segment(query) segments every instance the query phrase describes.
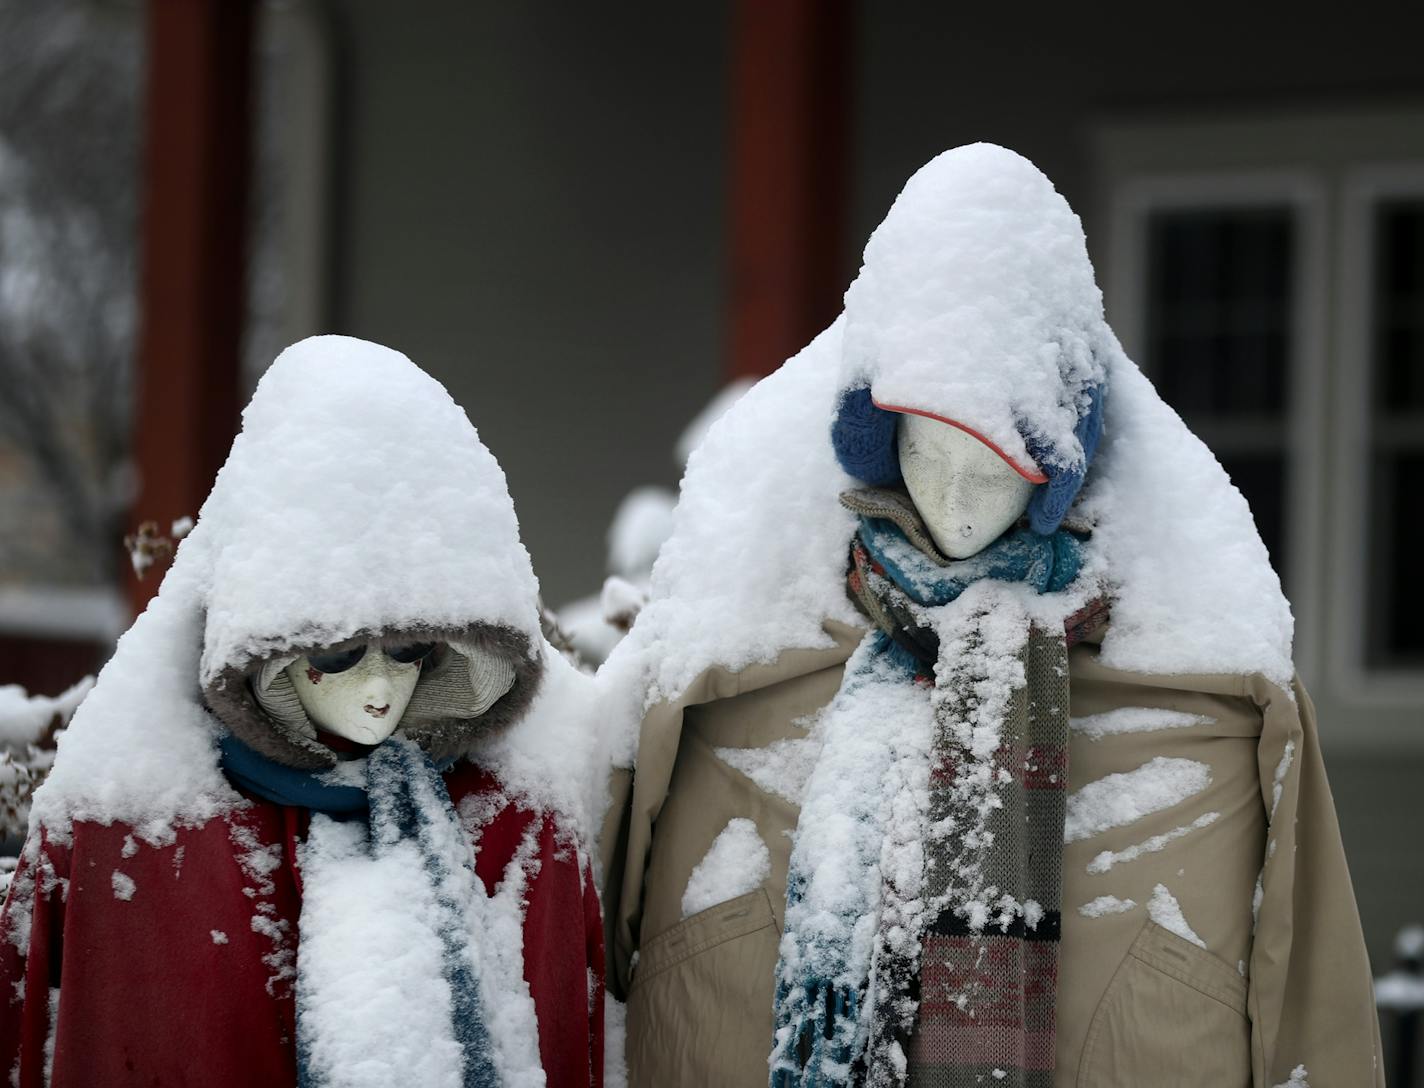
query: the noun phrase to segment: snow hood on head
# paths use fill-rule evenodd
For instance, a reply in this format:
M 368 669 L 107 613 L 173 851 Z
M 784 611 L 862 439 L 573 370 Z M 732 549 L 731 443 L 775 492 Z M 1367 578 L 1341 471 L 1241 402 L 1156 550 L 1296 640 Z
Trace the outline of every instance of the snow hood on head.
M 397 351 L 343 336 L 308 338 L 283 352 L 264 375 L 243 415 L 243 426 L 183 551 L 204 545 L 211 557 L 200 681 L 206 684 L 231 666 L 242 668 L 288 648 L 332 645 L 355 635 L 408 628 L 459 629 L 479 621 L 521 632 L 531 645 L 538 640 L 537 583 L 520 537 L 504 474 L 461 409 L 441 386 Z
M 1043 173 L 1023 156 L 991 144 L 977 144 L 946 151 L 915 172 L 866 246 L 863 267 L 846 295 L 841 389 L 868 388 L 875 403 L 955 421 L 975 431 L 1022 470 L 1082 469 L 1086 459 L 1079 428 L 1106 376 L 1102 353 L 1107 334 L 1102 303 L 1079 219 Z
M 650 601 L 599 677 L 631 684 L 643 697 L 627 718 L 634 724 L 643 705 L 677 697 L 708 667 L 735 669 L 773 660 L 785 650 L 829 647 L 826 621 L 864 625 L 846 596 L 845 576 L 855 521 L 837 497 L 858 482 L 839 465 L 829 435 L 849 387 L 871 385 L 875 399 L 963 421 L 1004 448 L 1026 453 L 1025 435 L 1044 441 L 1066 459 L 1082 454 L 1078 426 L 1083 395 L 1100 388 L 1102 440 L 1078 502 L 1095 533 L 1086 547 L 1084 573 L 1110 600 L 1111 621 L 1100 652 L 1109 667 L 1156 674 L 1260 674 L 1288 689 L 1291 677 L 1291 614 L 1245 501 L 1216 460 L 1129 360 L 1105 323 L 1078 219 L 1033 164 L 1002 148 L 980 145 L 947 152 L 916 173 L 867 248 L 866 264 L 835 324 L 729 409 L 689 460 L 671 535 L 654 568 Z
M 166 824 L 204 819 L 235 798 L 218 767 L 216 739 L 225 723 L 241 738 L 298 767 L 329 761 L 318 745 L 290 741 L 254 706 L 247 680 L 271 659 L 357 638 L 427 636 L 451 643 L 444 665 L 463 661 L 457 643 L 493 649 L 512 659 L 518 679 L 480 724 L 513 717 L 532 699 L 544 658 L 537 608 L 538 588 L 501 469 L 445 389 L 396 351 L 352 338 L 329 336 L 306 340 L 282 352 L 259 383 L 227 460 L 152 603 L 125 636 L 65 735 L 55 770 L 35 802 L 35 818 L 59 825 L 72 818 Z M 417 739 L 439 753 L 464 737 L 464 728 L 430 720 Z M 222 723 L 205 706 L 204 688 Z M 262 743 L 270 729 L 277 748 Z
M 288 348 L 265 374 L 244 414 L 244 425 L 203 509 L 193 535 L 217 540 L 207 592 L 201 678 L 210 706 L 241 739 L 279 762 L 301 767 L 329 765 L 335 762 L 290 697 L 294 720 L 263 713 L 252 697 L 253 685 L 289 684 L 269 663 L 284 663 L 311 649 L 376 638 L 440 642 L 440 654 L 423 673 L 400 728 L 440 757 L 454 756 L 471 731 L 504 723 L 527 704 L 539 676 L 537 588 L 502 471 L 460 408 L 440 385 L 395 351 L 347 337 L 318 337 Z M 515 686 L 487 711 L 480 711 L 479 685 L 470 678 L 481 649 L 516 664 Z M 428 705 L 439 688 L 441 712 Z

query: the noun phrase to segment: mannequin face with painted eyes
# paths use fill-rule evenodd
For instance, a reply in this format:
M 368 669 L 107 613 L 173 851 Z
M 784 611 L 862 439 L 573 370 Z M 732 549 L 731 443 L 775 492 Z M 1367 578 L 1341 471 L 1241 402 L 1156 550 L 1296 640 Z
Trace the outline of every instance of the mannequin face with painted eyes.
M 421 671 L 421 662 L 432 648 L 430 644 L 389 645 L 361 644 L 313 652 L 288 665 L 286 671 L 310 720 L 321 729 L 360 744 L 373 745 L 381 743 L 396 730 L 409 703 Z
M 980 439 L 959 428 L 936 419 L 905 413 L 898 422 L 899 463 L 909 494 L 938 548 L 950 558 L 961 559 L 973 556 L 995 541 L 1023 515 L 1035 487 Z

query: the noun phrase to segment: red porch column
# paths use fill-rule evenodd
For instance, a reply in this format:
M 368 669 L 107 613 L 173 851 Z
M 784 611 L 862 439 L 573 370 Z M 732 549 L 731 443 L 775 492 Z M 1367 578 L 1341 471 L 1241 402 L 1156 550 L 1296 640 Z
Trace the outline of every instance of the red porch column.
M 731 236 L 729 378 L 767 375 L 835 317 L 846 282 L 843 254 L 847 196 L 851 24 L 849 0 L 736 0 L 732 42 L 731 174 L 729 219 Z
M 240 390 L 240 344 L 245 312 L 245 250 L 251 133 L 250 98 L 254 0 L 149 0 L 147 8 L 147 71 L 139 338 L 136 373 L 136 410 L 133 448 L 139 483 L 130 526 L 154 519 L 165 533 L 174 518 L 196 514 L 224 458 L 237 425 Z M 129 590 L 136 612 L 144 607 L 160 580 L 157 572 L 141 582 L 130 575 Z

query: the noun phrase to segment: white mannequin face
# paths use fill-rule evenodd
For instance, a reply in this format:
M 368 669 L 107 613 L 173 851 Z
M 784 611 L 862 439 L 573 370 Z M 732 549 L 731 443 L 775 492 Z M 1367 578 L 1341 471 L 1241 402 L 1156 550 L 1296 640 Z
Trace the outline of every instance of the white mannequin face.
M 294 662 L 285 669 L 310 720 L 321 729 L 361 744 L 376 745 L 388 738 L 397 728 L 414 691 L 421 669 L 422 647 L 363 645 L 331 651 L 317 651 Z
M 899 463 L 910 495 L 938 548 L 950 558 L 962 559 L 975 555 L 999 537 L 1023 515 L 1035 486 L 980 439 L 953 425 L 921 415 L 903 414 L 898 424 Z

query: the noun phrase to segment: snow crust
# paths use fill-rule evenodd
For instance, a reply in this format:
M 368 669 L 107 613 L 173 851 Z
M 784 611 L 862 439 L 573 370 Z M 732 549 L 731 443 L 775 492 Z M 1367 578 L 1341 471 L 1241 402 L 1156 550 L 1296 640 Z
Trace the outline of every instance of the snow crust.
M 1211 781 L 1209 766 L 1198 761 L 1169 757 L 1157 757 L 1132 771 L 1108 775 L 1084 786 L 1068 796 L 1064 832 L 1065 844 L 1086 839 L 1111 829 L 1130 824 L 1150 814 L 1170 808 L 1207 788 Z
M 688 918 L 702 911 L 750 892 L 760 886 L 770 875 L 770 852 L 751 819 L 737 818 L 730 821 L 714 840 L 707 853 L 694 868 L 683 896 L 681 904 L 683 918 Z
M 500 467 L 445 389 L 396 351 L 349 337 L 306 339 L 283 352 L 264 375 L 244 413 L 242 431 L 153 601 L 124 636 L 62 738 L 55 768 L 35 797 L 31 818 L 62 840 L 72 819 L 129 822 L 146 842 L 170 842 L 173 824 L 199 824 L 240 801 L 219 770 L 215 740 L 222 728 L 203 706 L 200 687 L 220 671 L 295 645 L 318 645 L 403 625 L 461 627 L 476 621 L 504 624 L 543 646 L 535 603 L 538 589 Z
M 1165 885 L 1157 884 L 1148 905 L 1149 918 L 1156 924 L 1206 950 L 1206 945 L 1186 921 L 1178 902 Z
M 1078 908 L 1081 915 L 1088 918 L 1098 918 L 1113 914 L 1128 912 L 1136 907 L 1136 902 L 1131 899 L 1122 899 L 1109 895 L 1104 895 L 1082 905 Z
M 1070 718 L 1071 731 L 1087 736 L 1091 740 L 1096 741 L 1108 736 L 1182 728 L 1211 723 L 1214 719 L 1210 717 L 1162 708 L 1138 707 L 1121 707 L 1099 714 Z

